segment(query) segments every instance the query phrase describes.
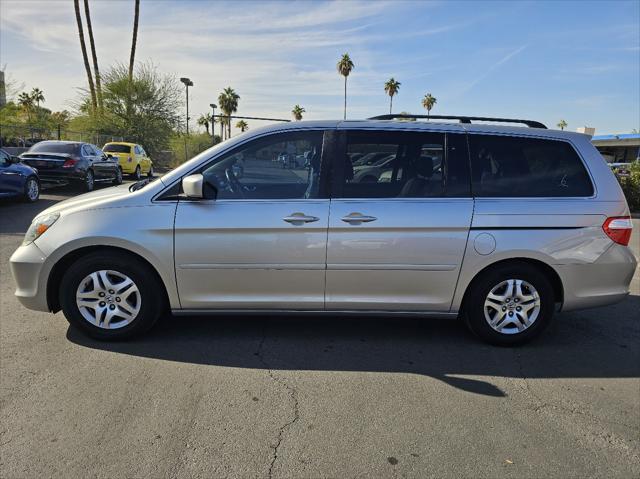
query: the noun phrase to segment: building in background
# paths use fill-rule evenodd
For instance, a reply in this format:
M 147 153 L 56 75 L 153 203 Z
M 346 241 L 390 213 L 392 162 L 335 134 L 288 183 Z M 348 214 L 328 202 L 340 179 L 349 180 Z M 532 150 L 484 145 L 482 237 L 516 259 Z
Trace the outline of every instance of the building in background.
M 592 142 L 617 175 L 621 176 L 625 176 L 629 174 L 628 168 L 633 161 L 640 161 L 640 134 L 619 134 L 615 135 L 598 135 L 592 137 Z

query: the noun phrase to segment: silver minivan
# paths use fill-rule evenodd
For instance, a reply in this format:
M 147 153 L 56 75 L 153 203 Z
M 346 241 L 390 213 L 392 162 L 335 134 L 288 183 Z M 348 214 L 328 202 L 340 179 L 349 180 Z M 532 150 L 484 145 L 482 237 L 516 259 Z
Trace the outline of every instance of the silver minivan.
M 494 344 L 519 344 L 533 337 L 549 324 L 555 311 L 568 311 L 614 303 L 626 297 L 637 263 L 628 246 L 632 228 L 628 207 L 613 173 L 585 134 L 549 130 L 535 121 L 501 120 L 525 126 L 504 126 L 476 122 L 477 118 L 448 117 L 441 121 L 399 121 L 390 115 L 362 121 L 297 122 L 274 125 L 246 133 L 213 147 L 160 178 L 93 192 L 54 205 L 34 218 L 21 247 L 11 257 L 11 268 L 17 285 L 16 296 L 30 310 L 62 312 L 73 325 L 93 337 L 106 340 L 124 338 L 148 330 L 165 310 L 177 315 L 225 313 L 407 315 L 463 318 L 477 336 Z M 368 155 L 393 158 L 374 178 L 359 182 L 353 162 Z M 307 154 L 306 167 L 283 169 L 276 160 L 283 151 L 293 155 Z

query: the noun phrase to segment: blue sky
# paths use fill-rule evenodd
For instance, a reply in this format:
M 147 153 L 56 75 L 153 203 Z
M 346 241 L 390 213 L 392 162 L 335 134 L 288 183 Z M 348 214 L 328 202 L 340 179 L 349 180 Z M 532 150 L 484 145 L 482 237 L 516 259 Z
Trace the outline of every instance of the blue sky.
M 382 86 L 391 75 L 402 83 L 399 95 L 394 98 L 394 111 L 423 112 L 419 100 L 429 91 L 439 100 L 432 113 L 533 118 L 552 125 L 565 118 L 571 130 L 584 125 L 596 127 L 597 133 L 626 133 L 640 128 L 640 1 L 524 2 L 439 1 L 429 2 L 375 1 L 315 2 L 223 2 L 142 0 L 137 60 L 151 60 L 164 72 L 190 77 L 195 83 L 191 97 L 192 118 L 206 112 L 224 86 L 232 86 L 241 96 L 239 115 L 287 117 L 296 102 L 307 109 L 306 119 L 342 118 L 343 83 L 334 66 L 342 53 L 348 52 L 357 66 L 349 78 L 348 118 L 360 118 L 388 112 L 388 99 Z M 71 108 L 78 89 L 86 84 L 71 0 L 49 2 L 0 0 L 0 62 L 11 79 L 29 89 L 37 86 L 45 91 L 46 106 L 53 109 Z M 101 69 L 117 61 L 128 62 L 134 1 L 90 1 Z

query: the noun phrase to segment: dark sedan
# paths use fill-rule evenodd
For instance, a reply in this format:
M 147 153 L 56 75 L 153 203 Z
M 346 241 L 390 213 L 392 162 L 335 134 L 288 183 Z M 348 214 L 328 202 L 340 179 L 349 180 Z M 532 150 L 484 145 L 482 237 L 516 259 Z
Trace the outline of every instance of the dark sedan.
M 35 169 L 21 163 L 19 158 L 12 156 L 4 150 L 0 149 L 0 198 L 11 197 L 18 197 L 30 202 L 34 202 L 39 199 L 40 187 L 38 173 Z
M 26 152 L 20 156 L 24 163 L 38 169 L 42 183 L 65 184 L 76 184 L 86 191 L 92 191 L 96 183 L 105 183 L 122 184 L 122 171 L 116 158 L 107 155 L 94 145 L 88 143 L 67 141 L 43 141 L 34 145 Z

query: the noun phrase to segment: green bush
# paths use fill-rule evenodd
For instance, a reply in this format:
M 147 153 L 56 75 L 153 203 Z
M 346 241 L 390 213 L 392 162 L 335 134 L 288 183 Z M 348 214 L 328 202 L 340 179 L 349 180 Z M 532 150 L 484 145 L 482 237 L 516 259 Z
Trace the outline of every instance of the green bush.
M 630 175 L 626 177 L 619 177 L 620 183 L 627 200 L 629 207 L 632 212 L 640 212 L 640 160 L 632 162 L 630 169 Z

